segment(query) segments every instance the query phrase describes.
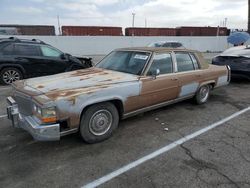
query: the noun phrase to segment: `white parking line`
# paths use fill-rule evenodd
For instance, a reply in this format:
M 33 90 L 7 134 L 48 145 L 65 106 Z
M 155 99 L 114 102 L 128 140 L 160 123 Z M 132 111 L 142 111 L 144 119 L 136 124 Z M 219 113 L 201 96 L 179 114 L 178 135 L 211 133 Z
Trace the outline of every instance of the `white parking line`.
M 192 139 L 222 124 L 250 110 L 250 106 L 229 116 L 223 119 L 204 128 L 184 137 L 176 141 L 145 156 L 120 168 L 98 179 L 83 186 L 81 187 L 84 188 L 91 188 L 96 187 L 103 184 L 116 177 L 140 165 L 145 162 L 158 156 Z
M 4 118 L 8 116 L 6 115 L 0 115 L 0 118 Z

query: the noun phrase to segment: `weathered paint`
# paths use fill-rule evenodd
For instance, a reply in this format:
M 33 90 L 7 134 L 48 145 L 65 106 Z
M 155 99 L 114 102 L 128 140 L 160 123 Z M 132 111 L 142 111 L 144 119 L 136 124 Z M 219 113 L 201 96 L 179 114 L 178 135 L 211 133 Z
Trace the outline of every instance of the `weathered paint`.
M 137 79 L 137 81 L 131 82 L 126 82 L 114 85 L 111 87 L 101 89 L 89 94 L 82 93 L 75 97 L 74 96 L 74 100 L 65 100 L 65 98 L 60 99 L 55 101 L 55 103 L 57 107 L 60 112 L 60 118 L 65 118 L 67 115 L 69 119 L 70 118 L 70 124 L 74 127 L 79 125 L 81 112 L 86 106 L 106 101 L 115 100 L 119 100 L 123 103 L 125 104 L 128 98 L 131 97 L 138 96 L 140 92 L 140 83 Z M 71 118 L 72 116 L 75 118 Z
M 142 83 L 142 87 L 139 100 L 140 104 L 139 108 L 148 106 L 163 102 L 169 100 L 171 100 L 177 97 L 178 87 L 178 80 L 174 80 L 175 75 L 173 74 L 166 75 L 168 74 L 164 75 L 161 75 L 154 79 L 151 77 L 145 77 L 141 79 Z
M 124 114 L 132 113 L 141 109 L 165 103 L 167 101 L 179 101 L 175 99 L 183 99 L 187 96 L 194 95 L 200 86 L 204 84 L 215 84 L 215 86 L 219 86 L 225 83 L 228 73 L 227 67 L 221 67 L 205 64 L 205 63 L 201 56 L 197 55 L 195 51 L 189 51 L 187 52 L 195 53 L 200 64 L 201 69 L 192 71 L 183 72 L 160 75 L 155 78 L 150 76 L 145 76 L 146 74 L 139 76 L 93 67 L 88 69 L 80 70 L 43 77 L 30 79 L 23 81 L 16 82 L 14 86 L 17 90 L 31 96 L 35 102 L 43 106 L 50 105 L 55 105 L 58 113 L 58 120 L 67 120 L 70 128 L 76 128 L 79 126 L 82 110 L 86 107 L 93 104 L 113 100 L 118 100 L 122 102 Z M 133 50 L 140 51 L 148 50 L 152 52 L 172 52 L 173 49 L 145 48 L 134 48 L 122 50 Z M 180 51 L 188 51 L 186 50 L 177 50 Z
M 225 85 L 229 84 L 228 83 L 228 76 L 226 75 L 222 76 L 221 75 L 218 79 L 216 86 L 217 87 Z
M 197 90 L 199 86 L 199 83 L 198 82 L 194 82 L 189 84 L 184 85 L 181 87 L 181 91 L 179 95 L 179 97 L 183 97 L 191 94 L 194 94 Z

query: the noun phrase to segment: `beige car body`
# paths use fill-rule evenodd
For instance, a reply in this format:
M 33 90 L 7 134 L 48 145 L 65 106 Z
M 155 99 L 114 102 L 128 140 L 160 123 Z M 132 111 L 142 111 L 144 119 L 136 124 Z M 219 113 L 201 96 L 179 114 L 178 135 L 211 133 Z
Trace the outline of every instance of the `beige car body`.
M 121 51 L 128 51 L 149 52 L 151 56 L 143 70 L 142 75 L 133 75 L 125 73 L 102 69 L 95 67 L 49 76 L 19 81 L 13 84 L 14 90 L 12 97 L 17 103 L 22 119 L 29 117 L 35 119 L 39 123 L 32 113 L 30 102 L 43 107 L 56 106 L 57 114 L 57 126 L 55 131 L 57 131 L 56 136 L 47 139 L 36 137 L 32 134 L 35 139 L 42 140 L 58 140 L 62 136 L 78 131 L 82 113 L 88 106 L 99 103 L 109 101 L 114 104 L 117 108 L 121 119 L 123 119 L 137 114 L 143 112 L 157 108 L 183 100 L 194 97 L 196 93 L 201 86 L 209 84 L 213 88 L 229 84 L 230 78 L 230 72 L 229 67 L 223 66 L 218 66 L 207 64 L 203 58 L 200 52 L 184 49 L 154 48 L 131 48 L 117 49 Z M 166 74 L 162 74 L 155 76 L 147 76 L 147 72 L 152 62 L 154 55 L 160 53 L 167 53 L 171 54 L 174 69 L 172 73 Z M 176 66 L 175 52 L 182 52 L 194 54 L 199 64 L 199 69 L 183 72 L 178 72 Z

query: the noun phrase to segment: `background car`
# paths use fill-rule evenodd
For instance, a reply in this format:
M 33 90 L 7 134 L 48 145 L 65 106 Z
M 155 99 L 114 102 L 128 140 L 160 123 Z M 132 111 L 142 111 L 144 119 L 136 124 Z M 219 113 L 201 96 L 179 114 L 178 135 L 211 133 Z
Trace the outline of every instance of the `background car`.
M 154 42 L 149 44 L 148 47 L 160 47 L 175 48 L 181 48 L 185 49 L 185 48 L 182 43 L 175 41 L 160 41 L 158 42 Z
M 213 58 L 212 60 L 212 64 L 217 65 L 229 65 L 231 69 L 232 77 L 238 77 L 245 78 L 250 80 L 250 46 L 240 46 L 236 47 L 233 47 L 229 49 L 228 49 L 219 55 Z
M 84 57 L 78 58 L 65 53 L 47 44 L 42 41 L 34 39 L 30 40 L 14 38 L 15 37 L 11 37 L 7 39 L 0 39 L 0 84 L 10 84 L 14 81 L 26 78 L 41 76 L 50 75 L 59 73 L 69 71 L 86 68 L 91 66 L 91 58 Z

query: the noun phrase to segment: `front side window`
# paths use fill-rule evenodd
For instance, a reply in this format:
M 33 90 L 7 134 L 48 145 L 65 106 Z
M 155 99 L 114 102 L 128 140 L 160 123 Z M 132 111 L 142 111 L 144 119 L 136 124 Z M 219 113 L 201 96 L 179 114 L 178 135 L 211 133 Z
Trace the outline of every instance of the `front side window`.
M 60 57 L 62 53 L 62 52 L 59 51 L 50 47 L 46 46 L 40 46 L 41 50 L 43 56 L 48 57 Z
M 38 46 L 34 45 L 24 44 L 16 44 L 15 47 L 15 55 L 30 56 L 38 56 L 40 55 Z
M 156 71 L 158 69 L 160 70 L 160 74 L 165 74 L 174 72 L 173 71 L 173 67 L 171 55 L 168 53 L 164 53 L 162 54 L 155 54 L 154 59 L 153 57 L 153 61 L 149 70 L 147 74 L 148 75 L 153 75 Z
M 176 57 L 177 65 L 178 72 L 191 71 L 195 69 L 191 58 L 188 53 L 175 53 Z
M 127 73 L 131 74 L 140 75 L 147 62 L 150 57 L 150 53 L 148 52 L 127 51 L 126 51 L 113 51 L 107 56 L 99 63 L 95 66 L 97 67 L 106 69 L 111 70 Z

